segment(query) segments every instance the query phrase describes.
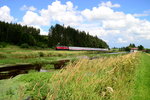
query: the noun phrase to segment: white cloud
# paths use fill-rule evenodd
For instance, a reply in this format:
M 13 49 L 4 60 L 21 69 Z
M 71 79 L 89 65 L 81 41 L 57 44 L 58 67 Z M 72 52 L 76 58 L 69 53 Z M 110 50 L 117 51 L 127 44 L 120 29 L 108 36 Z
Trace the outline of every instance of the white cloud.
M 92 24 L 82 24 L 77 27 L 79 30 L 83 30 L 84 31 L 89 32 L 90 35 L 102 37 L 110 35 L 113 35 L 120 34 L 120 30 L 114 30 L 110 29 L 112 30 L 107 30 L 104 28 L 100 26 Z
M 104 36 L 104 34 L 101 34 L 98 29 L 101 28 L 105 34 L 105 37 L 109 37 L 111 34 L 114 37 L 118 35 L 120 35 L 122 37 L 126 37 L 126 40 L 124 40 L 121 38 L 117 39 L 118 43 L 124 43 L 126 42 L 137 41 L 133 39 L 135 38 L 139 38 L 148 39 L 150 40 L 150 21 L 144 20 L 137 18 L 136 17 L 141 15 L 130 14 L 126 14 L 123 12 L 114 11 L 111 7 L 111 5 L 114 5 L 110 2 L 105 2 L 107 3 L 101 3 L 98 7 L 94 7 L 91 9 L 86 9 L 81 12 L 81 13 L 85 18 L 87 23 L 88 22 L 93 22 L 92 24 L 94 23 L 99 26 L 94 26 L 98 28 L 96 29 L 95 30 L 95 34 L 97 30 L 97 35 Z M 89 27 L 86 29 L 90 30 L 91 28 Z M 98 23 L 100 24 L 97 24 Z
M 147 40 L 150 40 L 150 35 L 140 35 L 140 38 L 143 38 Z
M 40 11 L 41 15 L 44 15 L 49 14 L 47 15 L 51 17 L 53 21 L 57 21 L 65 24 L 72 25 L 74 24 L 75 25 L 82 21 L 83 20 L 81 14 L 80 16 L 77 10 L 76 12 L 76 9 L 70 1 L 66 2 L 66 4 L 61 4 L 61 3 L 60 1 L 57 1 L 53 2 L 50 6 L 49 4 L 48 9 L 43 9 Z
M 122 39 L 123 38 L 118 38 L 117 41 L 119 43 L 127 43 L 127 41 Z
M 27 11 L 25 15 L 23 17 L 23 23 L 29 25 L 34 25 L 43 26 L 50 25 L 50 19 L 46 17 L 39 15 L 36 13 L 32 11 Z
M 37 25 L 40 26 L 50 26 L 51 21 L 52 22 L 56 22 L 54 21 L 67 25 L 76 26 L 80 24 L 80 21 L 81 23 L 83 19 L 79 11 L 75 10 L 78 8 L 76 7 L 74 7 L 73 3 L 69 1 L 65 4 L 61 4 L 61 2 L 56 0 L 57 1 L 53 2 L 50 6 L 49 4 L 47 9 L 42 9 L 38 12 L 34 12 L 32 9 L 32 12 L 29 8 L 29 7 L 24 6 L 23 8 L 28 9 L 28 10 L 23 17 L 23 21 L 21 23 L 23 24 L 35 26 Z M 44 32 L 40 34 L 45 34 L 46 32 L 40 31 L 42 32 Z
M 95 8 L 97 7 L 93 7 L 92 10 L 88 9 L 86 9 L 81 12 L 83 16 L 89 20 L 93 21 L 94 20 L 101 20 L 108 19 L 109 18 L 110 20 L 111 16 L 109 16 L 113 14 L 113 10 L 107 7 L 99 6 L 101 7 Z
M 7 6 L 4 6 L 0 7 L 0 20 L 2 21 L 11 22 L 15 21 L 14 17 L 10 15 L 10 8 Z
M 104 6 L 112 8 L 112 7 L 116 7 L 117 8 L 121 6 L 118 4 L 112 4 L 111 1 L 107 1 L 109 2 L 103 2 L 99 5 L 102 6 Z
M 44 30 L 39 26 L 32 26 L 38 29 L 40 29 L 40 34 L 43 35 L 48 35 L 48 32 Z
M 150 16 L 150 9 L 148 10 L 143 11 L 143 13 L 136 13 L 132 15 L 135 17 L 143 17 Z
M 142 14 L 133 14 L 134 17 L 140 17 L 149 16 L 149 14 L 144 13 Z
M 70 1 L 69 1 L 64 4 L 60 3 L 62 2 L 57 0 L 53 2 L 54 3 L 48 5 L 46 9 L 40 9 L 38 12 L 35 7 L 31 6 L 27 6 L 25 5 L 20 9 L 22 10 L 26 10 L 25 14 L 22 19 L 22 22 L 19 22 L 23 25 L 26 25 L 33 26 L 40 29 L 42 33 L 40 34 L 45 35 L 49 33 L 41 27 L 46 27 L 51 25 L 51 23 L 58 23 L 63 24 L 66 26 L 68 25 L 75 28 L 80 29 L 78 30 L 89 32 L 89 34 L 96 36 L 94 35 L 96 35 L 101 38 L 107 40 L 110 44 L 111 42 L 118 43 L 127 43 L 131 42 L 138 41 L 138 39 L 145 39 L 150 40 L 150 21 L 140 19 L 141 16 L 149 16 L 150 12 L 150 10 L 145 11 L 141 14 L 136 14 L 127 13 L 129 14 L 120 11 L 116 11 L 116 10 L 112 8 L 116 7 L 120 7 L 120 5 L 118 4 L 114 4 L 110 1 L 106 2 L 102 2 L 102 3 L 96 6 L 91 9 L 86 8 L 82 10 L 78 10 L 77 6 L 73 6 L 75 5 Z M 1 8 L 0 6 L 0 20 L 3 21 L 10 22 L 15 21 L 14 17 L 10 15 L 10 8 L 6 6 L 2 6 Z
M 73 6 L 72 2 L 68 1 L 68 2 L 65 3 L 67 4 L 61 4 L 61 2 L 56 0 L 57 1 L 53 2 L 50 6 L 49 4 L 47 9 L 43 9 L 41 10 L 37 13 L 36 13 L 32 11 L 27 11 L 23 18 L 23 23 L 32 25 L 32 24 L 36 25 L 35 24 L 46 26 L 50 25 L 51 20 L 52 21 L 56 21 L 64 24 L 72 25 L 76 25 L 78 24 L 82 21 L 82 17 L 83 16 L 79 15 L 78 11 L 76 11 L 76 7 Z
M 69 25 L 80 30 L 86 31 L 90 34 L 95 36 L 96 35 L 99 37 L 106 38 L 107 40 L 118 36 L 121 37 L 116 39 L 117 43 L 125 43 L 138 40 L 138 38 L 149 39 L 150 41 L 150 21 L 144 20 L 137 18 L 139 16 L 143 16 L 145 15 L 135 14 L 127 14 L 123 12 L 114 10 L 113 7 L 120 7 L 120 5 L 118 4 L 113 4 L 113 3 L 109 1 L 107 2 L 103 2 L 96 7 L 94 7 L 91 9 L 85 9 L 81 11 L 76 8 L 71 1 L 69 1 L 64 4 L 63 5 L 60 1 L 56 1 L 49 5 L 48 5 L 47 9 L 42 9 L 38 12 L 35 12 L 28 9 L 28 10 L 23 17 L 23 23 L 29 25 L 39 26 L 41 30 L 41 34 L 46 34 L 48 33 L 43 30 L 42 30 L 41 26 L 50 26 L 51 23 L 56 23 L 65 24 L 65 26 Z
M 22 10 L 27 10 L 32 11 L 36 11 L 36 8 L 33 6 L 28 6 L 24 5 L 19 9 Z
M 40 34 L 43 35 L 48 35 L 48 32 L 43 30 L 43 29 L 40 28 Z
M 81 13 L 83 16 L 89 20 L 93 21 L 96 20 L 96 21 L 101 20 L 119 20 L 124 18 L 125 16 L 126 15 L 122 12 L 117 12 L 116 10 L 116 12 L 112 9 L 108 7 L 104 6 L 99 6 L 97 7 L 93 7 L 92 10 L 88 9 L 83 10 Z
M 138 20 L 140 21 L 135 24 L 129 27 L 131 28 L 127 29 L 126 29 L 129 34 L 134 34 L 136 36 L 140 36 L 141 34 L 143 38 L 143 36 L 147 37 L 145 36 L 150 36 L 150 22 L 148 21 Z
M 126 23 L 125 20 L 104 20 L 103 22 L 102 20 L 103 26 L 103 28 L 108 29 L 120 29 L 126 27 Z
M 103 36 L 107 35 L 106 31 L 101 27 L 100 26 L 99 24 L 81 24 L 76 27 L 76 28 L 80 30 L 80 31 L 84 31 L 90 34 L 90 35 L 97 36 L 95 35 L 99 36 Z
M 132 42 L 137 38 L 130 35 L 126 34 L 128 35 L 125 35 L 126 40 L 130 41 L 131 42 Z

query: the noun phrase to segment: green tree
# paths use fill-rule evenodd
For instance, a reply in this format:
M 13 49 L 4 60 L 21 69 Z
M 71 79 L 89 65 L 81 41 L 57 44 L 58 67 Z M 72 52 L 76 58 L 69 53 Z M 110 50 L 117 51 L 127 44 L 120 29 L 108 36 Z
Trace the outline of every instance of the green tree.
M 56 26 L 51 26 L 49 30 L 48 39 L 48 43 L 50 47 L 54 47 L 55 46 L 59 43 L 61 44 L 59 45 L 69 46 L 73 46 L 88 47 L 103 48 L 107 48 L 109 47 L 106 42 L 100 39 L 96 36 L 95 37 L 90 35 L 84 31 L 80 31 L 70 27 L 71 26 L 65 27 L 58 24 L 54 25 Z
M 42 36 L 40 34 L 40 30 L 32 27 L 24 26 L 21 25 L 16 23 L 8 23 L 0 21 L 0 42 L 4 42 L 16 45 L 20 45 L 24 43 L 26 43 L 30 45 L 31 46 L 37 46 L 38 41 L 39 42 L 46 43 Z
M 135 48 L 136 47 L 134 43 L 132 44 L 130 44 L 129 47 L 131 48 Z
M 125 49 L 125 51 L 130 51 L 131 49 L 128 45 Z
M 139 45 L 138 48 L 138 50 L 144 50 L 144 47 L 141 45 Z

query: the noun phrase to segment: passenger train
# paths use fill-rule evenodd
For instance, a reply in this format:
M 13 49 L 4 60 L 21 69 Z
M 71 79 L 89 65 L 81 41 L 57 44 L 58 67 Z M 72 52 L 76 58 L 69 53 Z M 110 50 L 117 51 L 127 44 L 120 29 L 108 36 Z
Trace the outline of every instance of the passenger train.
M 66 46 L 56 46 L 56 50 L 73 50 L 84 51 L 82 50 L 87 51 L 108 51 L 108 49 L 106 48 L 96 48 L 84 47 L 80 47 Z

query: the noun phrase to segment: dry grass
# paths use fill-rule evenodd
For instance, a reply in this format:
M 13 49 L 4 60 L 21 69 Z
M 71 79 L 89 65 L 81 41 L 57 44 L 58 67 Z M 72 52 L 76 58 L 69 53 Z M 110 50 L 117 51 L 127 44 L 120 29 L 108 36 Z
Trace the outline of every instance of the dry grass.
M 126 54 L 128 55 L 114 57 L 97 59 L 92 60 L 84 59 L 74 63 L 68 65 L 66 69 L 62 69 L 61 71 L 53 75 L 46 83 L 42 83 L 40 88 L 36 89 L 38 90 L 31 91 L 34 92 L 34 99 L 39 99 L 46 98 L 49 100 L 129 100 L 132 94 L 133 78 L 137 61 L 138 55 L 137 53 L 133 53 L 131 54 Z M 44 91 L 41 89 L 45 87 L 49 87 L 44 90 Z M 37 95 L 35 92 L 35 91 L 39 91 Z

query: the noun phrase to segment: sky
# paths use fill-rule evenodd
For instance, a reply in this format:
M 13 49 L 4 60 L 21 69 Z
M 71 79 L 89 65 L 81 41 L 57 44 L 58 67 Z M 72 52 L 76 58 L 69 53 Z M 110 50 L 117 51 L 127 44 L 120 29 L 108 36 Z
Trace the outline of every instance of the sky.
M 76 29 L 87 32 L 93 36 L 97 36 L 107 42 L 110 47 L 121 47 L 129 45 L 130 43 L 134 43 L 136 46 L 141 45 L 142 45 L 147 48 L 150 48 L 150 0 L 0 0 L 0 20 L 2 21 L 15 23 L 19 23 L 23 25 L 34 26 L 32 27 L 39 28 L 40 30 L 40 34 L 45 35 L 49 34 L 48 33 L 49 28 L 57 23 L 62 25 L 69 26 L 70 26 Z

